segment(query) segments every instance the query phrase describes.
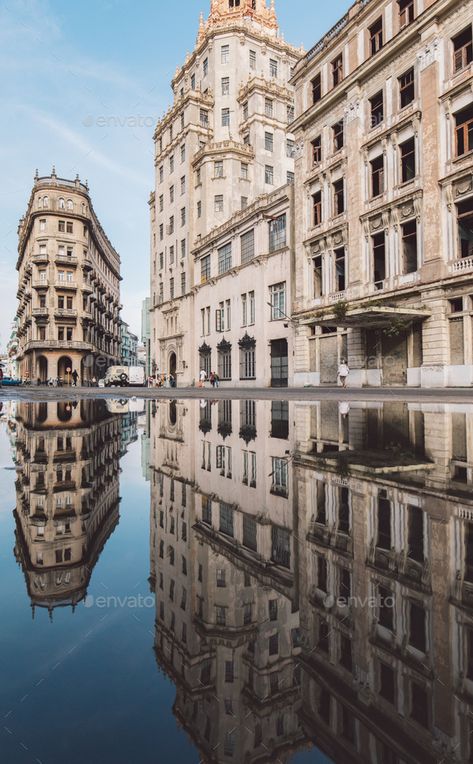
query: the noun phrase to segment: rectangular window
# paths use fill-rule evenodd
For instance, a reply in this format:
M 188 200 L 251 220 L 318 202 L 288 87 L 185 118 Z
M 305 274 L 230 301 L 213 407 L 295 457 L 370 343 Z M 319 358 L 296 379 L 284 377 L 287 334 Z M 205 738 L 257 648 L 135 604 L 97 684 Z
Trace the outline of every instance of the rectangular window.
M 343 177 L 333 184 L 334 213 L 335 216 L 342 214 L 345 210 L 344 187 L 344 182 Z
M 273 252 L 286 246 L 286 215 L 284 214 L 269 222 L 269 252 Z
M 295 148 L 295 144 L 294 140 L 290 139 L 286 139 L 286 156 L 291 159 L 294 158 Z
M 371 124 L 372 128 L 379 126 L 383 122 L 384 118 L 384 98 L 383 91 L 379 91 L 376 95 L 369 99 L 370 104 Z
M 269 59 L 269 67 L 270 77 L 273 78 L 277 78 L 278 74 L 278 64 L 277 60 L 273 59 Z
M 280 565 L 286 568 L 290 568 L 291 564 L 290 532 L 285 528 L 278 526 L 272 525 L 271 532 L 271 559 L 275 564 Z
M 197 218 L 200 218 L 202 215 L 202 202 L 199 200 L 197 203 Z
M 293 184 L 295 179 L 295 175 L 294 172 L 288 171 L 287 171 L 286 175 L 286 179 L 288 184 Z
M 241 295 L 242 317 L 242 327 L 246 327 L 247 323 L 247 294 L 243 294 Z
M 273 185 L 274 183 L 274 170 L 273 166 L 266 165 L 265 168 L 265 183 L 268 184 Z
M 287 121 L 289 125 L 293 120 L 294 122 L 295 111 L 294 106 L 290 105 L 291 106 L 287 106 Z
M 370 162 L 371 170 L 371 198 L 374 198 L 380 195 L 384 192 L 384 159 L 383 155 L 381 155 Z
M 210 277 L 211 267 L 211 256 L 207 255 L 201 259 L 201 283 L 205 283 Z
M 272 118 L 273 116 L 273 100 L 268 98 L 265 98 L 265 115 L 268 117 Z
M 232 266 L 232 247 L 231 242 L 218 249 L 218 271 L 219 275 L 229 270 Z
M 243 546 L 253 551 L 257 552 L 257 524 L 255 518 L 249 515 L 245 514 L 243 516 Z
M 214 198 L 214 209 L 216 213 L 223 213 L 224 209 L 224 202 L 223 195 L 216 195 Z
M 473 61 L 473 49 L 472 28 L 470 24 L 466 29 L 452 39 L 453 49 L 453 68 L 455 73 L 467 67 Z
M 418 269 L 417 234 L 417 224 L 415 219 L 401 225 L 402 245 L 403 267 L 403 273 L 409 273 L 416 272 Z
M 230 81 L 229 77 L 223 77 L 221 80 L 221 87 L 222 95 L 229 95 L 230 89 Z
M 390 551 L 392 546 L 391 525 L 391 504 L 389 500 L 383 497 L 378 497 L 377 524 L 377 540 L 376 545 L 378 548 Z
M 224 502 L 220 502 L 220 526 L 219 528 L 220 532 L 233 538 L 234 532 L 234 511 L 233 506 L 229 504 Z
M 424 561 L 424 513 L 418 506 L 408 505 L 408 554 L 409 558 L 421 563 Z
M 73 233 L 73 223 L 68 221 L 67 223 L 66 221 L 66 232 L 69 233 Z
M 315 165 L 321 162 L 322 158 L 322 140 L 319 134 L 311 143 L 311 150 L 312 164 Z
M 457 212 L 458 232 L 460 243 L 460 254 L 462 258 L 473 256 L 473 199 L 468 200 L 457 204 Z
M 206 77 L 208 73 L 208 60 L 206 57 L 203 62 L 203 77 Z
M 181 163 L 185 162 L 186 154 L 185 144 L 182 144 L 180 149 L 180 153 Z
M 332 82 L 334 88 L 342 81 L 343 77 L 343 57 L 341 53 L 331 62 L 332 78 Z
M 255 295 L 254 291 L 252 291 L 248 293 L 249 308 L 249 325 L 254 325 L 255 321 Z
M 401 29 L 413 22 L 414 18 L 414 0 L 398 0 L 399 10 L 399 15 L 400 27 Z
M 240 236 L 241 264 L 245 264 L 253 259 L 255 254 L 255 249 L 254 228 Z
M 170 296 L 170 300 L 174 299 L 174 278 L 171 278 L 169 282 Z
M 383 46 L 383 21 L 381 16 L 369 29 L 370 53 L 373 57 Z
M 415 85 L 414 68 L 411 68 L 399 78 L 399 86 L 400 108 L 402 109 L 411 103 L 415 97 Z
M 186 208 L 181 208 L 181 226 L 184 226 L 186 223 Z
M 408 182 L 415 178 L 416 174 L 415 140 L 413 137 L 400 145 L 401 177 L 401 182 L 404 183 Z
M 269 132 L 265 132 L 265 150 L 268 151 L 272 152 L 274 147 L 274 144 L 273 133 Z
M 218 160 L 214 162 L 214 177 L 217 178 L 223 178 L 224 176 L 224 169 L 223 160 Z
M 288 493 L 288 464 L 287 460 L 279 457 L 272 457 L 272 471 L 271 475 L 272 479 L 271 492 L 282 496 L 287 497 Z
M 209 123 L 208 115 L 208 111 L 206 110 L 201 109 L 200 112 L 200 122 L 201 126 L 207 128 Z
M 411 602 L 409 612 L 409 644 L 424 654 L 427 648 L 426 641 L 426 613 L 423 604 Z
M 455 127 L 456 149 L 456 156 L 461 156 L 473 150 L 473 104 L 472 104 L 455 114 Z
M 228 45 L 222 45 L 221 50 L 221 63 L 224 64 L 228 64 L 230 60 L 230 46 Z
M 337 292 L 345 291 L 346 287 L 346 262 L 345 251 L 344 247 L 334 250 L 335 260 L 335 288 Z
M 185 272 L 182 272 L 181 275 L 181 295 L 185 295 L 186 291 L 186 276 Z
M 230 127 L 230 109 L 228 108 L 223 108 L 221 112 L 221 122 L 222 126 Z
M 395 677 L 393 669 L 389 666 L 382 662 L 379 663 L 379 693 L 383 698 L 392 704 L 395 704 Z
M 332 127 L 333 145 L 333 151 L 336 152 L 342 149 L 344 145 L 344 126 L 343 121 L 339 121 Z
M 181 194 L 182 196 L 185 192 L 186 188 L 186 180 L 185 176 L 182 176 L 181 179 L 180 184 L 181 190 Z
M 244 210 L 248 205 L 248 197 L 242 196 L 240 199 L 240 206 L 241 210 Z
M 245 180 L 248 179 L 248 164 L 242 162 L 240 165 L 240 177 Z
M 249 64 L 250 70 L 255 70 L 256 68 L 256 51 L 250 49 L 249 54 Z
M 313 222 L 313 226 L 317 226 L 321 224 L 322 220 L 322 197 L 321 190 L 312 195 Z
M 312 103 L 314 104 L 321 100 L 321 74 L 319 73 L 313 78 L 311 82 L 312 98 Z
M 240 379 L 256 379 L 255 362 L 255 347 L 251 346 L 253 347 L 241 348 L 240 353 Z

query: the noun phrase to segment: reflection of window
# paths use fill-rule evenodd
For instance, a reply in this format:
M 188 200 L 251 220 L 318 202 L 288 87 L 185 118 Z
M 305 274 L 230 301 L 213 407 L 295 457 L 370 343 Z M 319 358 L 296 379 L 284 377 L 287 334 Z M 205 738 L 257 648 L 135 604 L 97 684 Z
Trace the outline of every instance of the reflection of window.
M 289 569 L 291 564 L 290 531 L 282 527 L 273 525 L 271 529 L 271 560 L 275 563 Z
M 289 432 L 289 416 L 288 401 L 272 401 L 271 406 L 271 438 L 287 439 Z

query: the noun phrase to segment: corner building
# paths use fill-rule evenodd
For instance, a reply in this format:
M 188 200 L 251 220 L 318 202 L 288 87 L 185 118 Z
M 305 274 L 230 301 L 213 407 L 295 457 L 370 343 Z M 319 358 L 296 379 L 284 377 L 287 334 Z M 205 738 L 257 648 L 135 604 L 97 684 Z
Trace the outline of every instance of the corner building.
M 336 384 L 338 362 L 348 357 L 351 384 L 441 387 L 473 384 L 472 303 L 473 285 L 473 186 L 472 3 L 449 0 L 367 0 L 354 3 L 343 18 L 311 49 L 295 70 L 296 118 L 292 128 L 302 149 L 296 161 L 296 284 L 293 311 L 299 325 L 296 339 L 295 384 Z
M 52 176 L 36 177 L 26 212 L 19 224 L 18 233 L 19 239 L 17 269 L 19 274 L 17 320 L 19 376 L 45 383 L 50 378 L 60 378 L 67 382 L 70 372 L 77 371 L 81 383 L 103 375 L 107 366 L 117 363 L 120 356 L 120 258 L 105 234 L 93 209 L 87 182 L 58 178 L 53 167 Z
M 151 230 L 151 370 L 175 375 L 179 384 L 189 384 L 197 379 L 201 362 L 200 308 L 195 307 L 195 294 L 213 277 L 210 309 L 212 325 L 217 326 L 220 303 L 230 299 L 235 317 L 242 312 L 240 288 L 235 268 L 240 262 L 240 238 L 228 231 L 215 253 L 214 271 L 194 262 L 195 249 L 200 261 L 210 253 L 202 251 L 201 243 L 216 228 L 220 228 L 261 196 L 269 194 L 293 180 L 293 139 L 287 128 L 293 117 L 293 92 L 289 82 L 293 69 L 302 54 L 279 37 L 274 6 L 267 8 L 265 0 L 213 0 L 207 22 L 201 17 L 195 50 L 178 69 L 172 82 L 174 103 L 158 124 L 154 135 L 155 151 L 156 187 L 150 198 Z M 266 309 L 257 321 L 270 320 L 270 314 Z M 265 242 L 260 252 L 269 252 Z

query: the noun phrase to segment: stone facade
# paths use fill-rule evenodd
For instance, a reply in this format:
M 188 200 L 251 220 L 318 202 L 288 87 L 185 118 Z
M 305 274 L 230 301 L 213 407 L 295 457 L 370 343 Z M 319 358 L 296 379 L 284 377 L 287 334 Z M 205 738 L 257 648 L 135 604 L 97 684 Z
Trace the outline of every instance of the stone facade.
M 120 259 L 105 234 L 93 209 L 87 184 L 81 183 L 78 177 L 73 181 L 57 178 L 54 168 L 50 177 L 36 177 L 26 213 L 19 223 L 19 253 L 17 268 L 19 273 L 18 306 L 18 353 L 19 375 L 23 378 L 43 382 L 55 377 L 70 383 L 70 372 L 76 371 L 84 382 L 103 375 L 108 366 L 120 359 Z
M 294 315 L 297 322 L 295 383 L 336 384 L 338 364 L 342 357 L 348 358 L 351 385 L 405 385 L 438 387 L 473 384 L 472 305 L 473 277 L 473 190 L 472 3 L 453 0 L 373 0 L 354 3 L 347 13 L 298 64 L 292 82 L 296 92 L 296 120 L 293 126 L 299 151 L 296 163 L 296 265 Z
M 172 83 L 174 103 L 157 126 L 154 137 L 156 178 L 155 190 L 150 197 L 151 225 L 151 361 L 158 373 L 173 374 L 180 385 L 195 382 L 199 373 L 200 307 L 196 307 L 196 290 L 202 283 L 201 266 L 194 261 L 202 256 L 202 241 L 255 201 L 291 181 L 293 172 L 293 141 L 287 125 L 293 120 L 293 92 L 289 80 L 300 53 L 278 36 L 274 7 L 267 8 L 265 0 L 240 2 L 213 2 L 207 23 L 201 18 L 195 50 L 177 71 Z M 210 305 L 213 314 L 221 301 L 232 300 L 237 311 L 242 291 L 231 267 L 228 274 L 214 283 Z M 256 320 L 260 328 L 269 318 L 268 311 L 258 309 Z M 267 254 L 267 243 L 262 238 L 254 255 Z M 264 305 L 264 297 L 260 294 L 257 304 Z M 226 245 L 232 236 L 228 230 Z

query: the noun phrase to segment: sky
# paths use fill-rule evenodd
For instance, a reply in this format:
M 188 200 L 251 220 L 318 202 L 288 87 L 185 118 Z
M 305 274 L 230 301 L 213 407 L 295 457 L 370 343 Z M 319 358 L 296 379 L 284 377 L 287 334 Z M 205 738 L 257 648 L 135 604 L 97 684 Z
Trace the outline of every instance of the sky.
M 177 67 L 194 48 L 200 10 L 208 15 L 211 0 L 79 0 L 0 0 L 0 351 L 5 349 L 16 308 L 17 274 L 17 225 L 26 209 L 36 168 L 40 175 L 49 175 L 53 164 L 59 177 L 87 179 L 94 207 L 108 237 L 121 256 L 123 280 L 121 284 L 122 317 L 129 323 L 132 330 L 140 336 L 142 301 L 149 293 L 149 231 L 148 198 L 153 186 L 153 149 L 152 136 L 155 124 L 171 103 L 170 81 Z M 280 28 L 287 41 L 308 49 L 348 10 L 349 0 L 275 0 Z

